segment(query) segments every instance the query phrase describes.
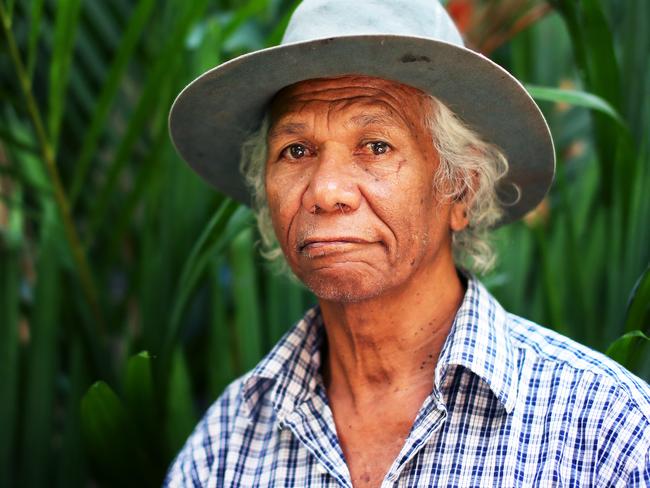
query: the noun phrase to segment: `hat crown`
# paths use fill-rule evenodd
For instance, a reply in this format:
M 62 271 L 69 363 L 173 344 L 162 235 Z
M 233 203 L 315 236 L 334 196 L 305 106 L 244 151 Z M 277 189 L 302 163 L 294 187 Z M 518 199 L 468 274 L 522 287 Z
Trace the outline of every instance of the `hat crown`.
M 360 35 L 395 35 L 428 38 L 457 45 L 464 46 L 462 38 L 456 26 L 442 5 L 436 0 L 305 0 L 297 7 L 286 29 L 282 44 L 287 44 L 325 38 Z

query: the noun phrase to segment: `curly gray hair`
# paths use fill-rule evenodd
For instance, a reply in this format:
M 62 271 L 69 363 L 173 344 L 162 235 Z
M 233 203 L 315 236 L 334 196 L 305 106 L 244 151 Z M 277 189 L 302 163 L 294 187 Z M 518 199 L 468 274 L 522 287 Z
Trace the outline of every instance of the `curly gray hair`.
M 496 188 L 498 183 L 508 173 L 508 161 L 498 147 L 484 140 L 438 99 L 427 94 L 425 98 L 428 108 L 424 123 L 431 133 L 434 146 L 439 153 L 440 163 L 433 182 L 440 199 L 461 200 L 468 202 L 467 215 L 469 225 L 461 231 L 453 233 L 452 244 L 455 261 L 476 272 L 487 272 L 493 267 L 496 257 L 488 237 L 488 231 L 502 216 L 504 202 L 500 201 Z M 267 153 L 268 116 L 265 116 L 259 129 L 250 135 L 242 146 L 240 169 L 251 192 L 262 244 L 262 255 L 273 261 L 282 260 L 286 270 L 282 252 L 274 232 L 267 203 L 264 182 Z

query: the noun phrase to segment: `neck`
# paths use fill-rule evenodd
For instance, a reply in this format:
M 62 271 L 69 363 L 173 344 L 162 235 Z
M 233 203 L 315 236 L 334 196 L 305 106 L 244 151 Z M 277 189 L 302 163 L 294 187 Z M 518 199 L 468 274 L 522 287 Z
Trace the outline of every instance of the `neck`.
M 452 263 L 445 269 L 432 271 L 409 282 L 406 286 L 369 300 L 351 303 L 320 301 L 328 342 L 324 371 L 325 382 L 330 395 L 345 396 L 361 411 L 365 405 L 385 399 L 387 394 L 396 399 L 402 396 L 427 396 L 431 391 L 436 362 L 464 295 L 464 288 Z

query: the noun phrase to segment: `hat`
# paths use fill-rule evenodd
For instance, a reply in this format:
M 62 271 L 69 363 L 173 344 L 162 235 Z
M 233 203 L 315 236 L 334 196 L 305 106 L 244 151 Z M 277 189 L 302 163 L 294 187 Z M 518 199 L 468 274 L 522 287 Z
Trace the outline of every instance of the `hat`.
M 240 56 L 208 71 L 190 83 L 177 97 L 171 109 L 169 120 L 171 138 L 179 154 L 205 180 L 222 192 L 250 206 L 251 198 L 239 170 L 241 146 L 246 137 L 259 126 L 269 102 L 278 91 L 285 87 L 304 80 L 356 74 L 386 79 L 412 86 L 436 97 L 486 140 L 500 147 L 509 161 L 509 171 L 500 183 L 497 191 L 502 201 L 507 202 L 501 224 L 517 219 L 536 206 L 545 195 L 553 179 L 555 164 L 554 148 L 549 129 L 539 108 L 519 82 L 505 70 L 484 56 L 464 47 L 460 33 L 438 0 L 305 0 L 295 10 L 280 45 Z

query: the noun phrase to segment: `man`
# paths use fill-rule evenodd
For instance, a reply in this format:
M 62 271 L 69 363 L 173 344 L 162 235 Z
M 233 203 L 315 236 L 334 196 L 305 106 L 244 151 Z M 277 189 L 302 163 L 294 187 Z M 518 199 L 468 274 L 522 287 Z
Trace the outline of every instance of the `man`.
M 601 355 L 503 310 L 472 275 L 457 269 L 455 259 L 482 267 L 491 261 L 483 236 L 487 228 L 515 219 L 537 204 L 549 186 L 554 167 L 553 148 L 543 117 L 520 85 L 492 62 L 461 47 L 460 36 L 440 5 L 431 1 L 306 1 L 296 10 L 281 46 L 238 58 L 198 78 L 177 98 L 170 118 L 171 134 L 180 153 L 207 180 L 236 199 L 255 202 L 264 241 L 283 255 L 292 272 L 314 292 L 319 301 L 255 369 L 229 386 L 209 411 L 174 462 L 165 483 L 170 486 L 650 486 L 650 390 L 646 384 Z M 241 153 L 244 178 L 236 172 Z

